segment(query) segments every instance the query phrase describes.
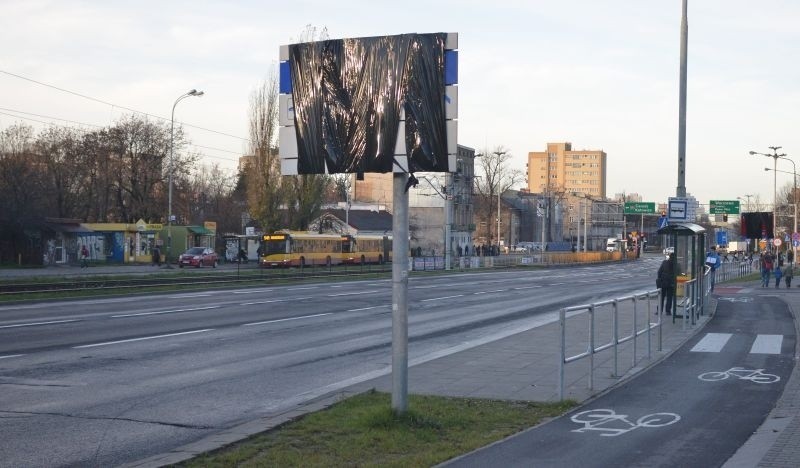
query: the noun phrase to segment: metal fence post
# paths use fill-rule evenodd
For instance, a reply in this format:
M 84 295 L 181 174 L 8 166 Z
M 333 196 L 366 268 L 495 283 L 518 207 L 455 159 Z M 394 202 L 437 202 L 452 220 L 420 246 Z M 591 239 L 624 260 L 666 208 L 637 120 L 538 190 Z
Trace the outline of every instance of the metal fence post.
M 617 306 L 618 302 L 615 298 L 612 305 L 612 324 L 613 328 L 612 332 L 613 340 L 614 367 L 614 372 L 613 377 L 616 378 L 618 377 L 618 341 L 619 343 L 618 334 L 618 308 Z
M 559 374 L 559 400 L 563 402 L 564 396 L 565 363 L 566 357 L 565 343 L 566 335 L 565 330 L 566 324 L 565 320 L 566 316 L 566 311 L 563 307 L 559 312 L 559 319 L 561 340 L 560 349 Z
M 589 373 L 590 377 L 589 382 L 589 390 L 593 390 L 594 363 L 594 353 L 595 345 L 594 341 L 595 317 L 595 308 L 593 303 L 589 308 L 590 322 L 590 329 L 589 352 L 590 371 Z
M 633 356 L 632 367 L 635 367 L 637 360 L 638 327 L 637 300 L 636 295 L 633 298 Z

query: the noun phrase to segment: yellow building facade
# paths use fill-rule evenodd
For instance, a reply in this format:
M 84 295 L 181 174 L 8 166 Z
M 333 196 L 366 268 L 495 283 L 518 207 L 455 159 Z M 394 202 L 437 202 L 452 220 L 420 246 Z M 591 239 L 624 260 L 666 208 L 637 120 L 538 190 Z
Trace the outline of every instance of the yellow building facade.
M 606 153 L 601 150 L 572 150 L 572 143 L 548 143 L 546 152 L 528 152 L 527 177 L 528 190 L 532 193 L 576 193 L 602 199 L 606 197 Z

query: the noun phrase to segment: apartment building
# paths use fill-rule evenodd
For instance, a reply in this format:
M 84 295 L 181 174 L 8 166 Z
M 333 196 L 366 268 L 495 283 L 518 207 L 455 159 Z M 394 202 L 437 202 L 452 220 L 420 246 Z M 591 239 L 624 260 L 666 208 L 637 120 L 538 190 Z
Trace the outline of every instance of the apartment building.
M 527 175 L 528 190 L 532 193 L 576 193 L 601 199 L 606 198 L 606 153 L 601 150 L 572 150 L 572 143 L 548 143 L 546 152 L 528 152 Z

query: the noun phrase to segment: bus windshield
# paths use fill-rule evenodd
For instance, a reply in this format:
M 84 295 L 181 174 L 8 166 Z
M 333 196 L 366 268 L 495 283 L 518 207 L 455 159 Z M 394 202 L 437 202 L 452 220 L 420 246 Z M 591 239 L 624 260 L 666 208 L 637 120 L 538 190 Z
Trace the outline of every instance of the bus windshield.
M 275 235 L 271 236 L 264 236 L 264 240 L 262 242 L 262 255 L 283 254 L 288 252 L 287 247 L 288 237 L 280 235 Z

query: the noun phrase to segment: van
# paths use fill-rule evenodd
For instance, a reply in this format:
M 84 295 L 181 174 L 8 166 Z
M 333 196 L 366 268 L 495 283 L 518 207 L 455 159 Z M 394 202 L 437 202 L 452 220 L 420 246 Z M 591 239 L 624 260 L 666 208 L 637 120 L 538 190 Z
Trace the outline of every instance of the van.
M 606 251 L 609 252 L 613 252 L 619 249 L 617 247 L 620 241 L 618 239 L 614 238 L 608 238 L 606 244 Z

